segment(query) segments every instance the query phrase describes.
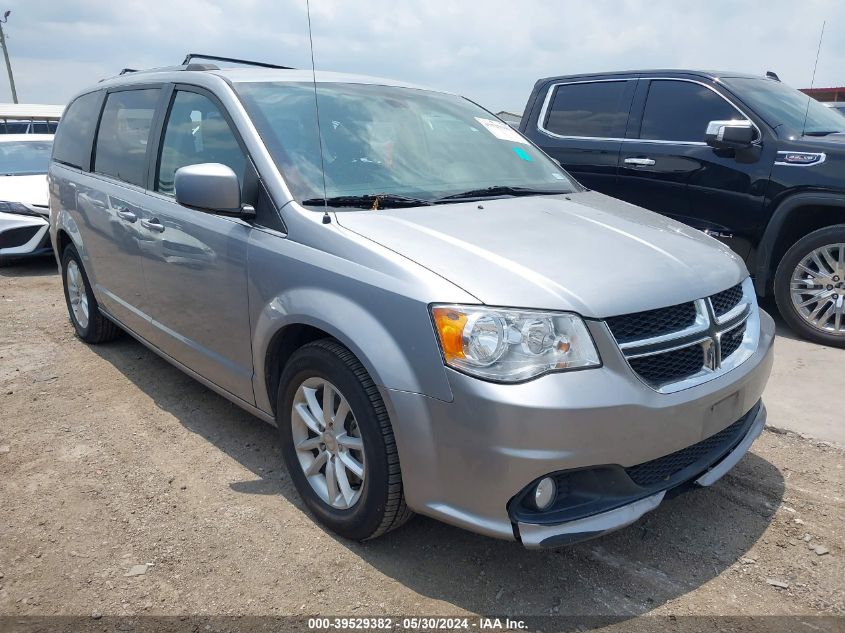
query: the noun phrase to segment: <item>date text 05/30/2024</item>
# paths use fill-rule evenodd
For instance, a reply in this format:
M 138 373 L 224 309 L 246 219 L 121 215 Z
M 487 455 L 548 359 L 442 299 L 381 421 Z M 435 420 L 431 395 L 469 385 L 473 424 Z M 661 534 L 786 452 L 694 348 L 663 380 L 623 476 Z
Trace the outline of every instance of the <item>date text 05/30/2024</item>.
M 313 631 L 334 630 L 438 630 L 446 631 L 459 630 L 468 630 L 517 631 L 526 629 L 526 622 L 517 619 L 480 617 L 476 618 L 446 617 L 409 617 L 401 618 L 379 617 L 340 617 L 334 618 L 317 617 L 308 619 L 308 629 Z

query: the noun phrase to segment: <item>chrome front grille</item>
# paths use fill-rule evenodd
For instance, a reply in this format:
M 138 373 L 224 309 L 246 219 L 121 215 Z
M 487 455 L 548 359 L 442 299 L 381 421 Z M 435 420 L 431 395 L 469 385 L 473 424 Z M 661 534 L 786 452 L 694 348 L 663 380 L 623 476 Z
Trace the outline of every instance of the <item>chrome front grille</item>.
M 752 282 L 748 279 L 741 284 L 711 296 L 674 306 L 608 318 L 606 322 L 631 368 L 643 382 L 658 391 L 667 393 L 681 390 L 714 378 L 734 368 L 748 358 L 756 349 L 759 336 L 759 314 Z
M 660 385 L 692 376 L 700 371 L 705 362 L 704 351 L 700 345 L 693 345 L 662 353 L 628 359 L 632 369 L 650 385 Z
M 720 317 L 726 314 L 736 307 L 742 299 L 743 293 L 741 284 L 737 285 L 710 297 L 716 317 Z
M 606 320 L 617 341 L 621 343 L 633 341 L 644 338 L 668 334 L 690 327 L 696 322 L 696 310 L 693 302 L 668 307 L 610 318 Z

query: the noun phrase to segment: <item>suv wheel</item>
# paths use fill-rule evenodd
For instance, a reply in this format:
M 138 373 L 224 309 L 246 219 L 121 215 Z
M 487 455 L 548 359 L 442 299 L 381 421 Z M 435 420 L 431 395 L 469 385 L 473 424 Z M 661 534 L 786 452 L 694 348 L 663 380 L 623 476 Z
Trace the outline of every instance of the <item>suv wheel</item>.
M 374 538 L 403 524 L 412 514 L 404 502 L 401 472 L 394 435 L 383 401 L 371 378 L 359 361 L 346 347 L 329 338 L 306 344 L 292 355 L 281 376 L 278 397 L 277 420 L 285 463 L 298 492 L 308 507 L 325 526 L 344 537 L 361 540 Z
M 845 225 L 836 225 L 815 231 L 804 237 L 791 247 L 781 261 L 775 276 L 775 297 L 782 316 L 793 329 L 808 340 L 837 347 L 845 347 Z
M 63 252 L 62 261 L 62 273 L 65 297 L 71 322 L 78 336 L 84 341 L 90 344 L 94 344 L 112 340 L 120 335 L 121 331 L 118 326 L 101 314 L 80 258 L 74 246 L 68 245 Z

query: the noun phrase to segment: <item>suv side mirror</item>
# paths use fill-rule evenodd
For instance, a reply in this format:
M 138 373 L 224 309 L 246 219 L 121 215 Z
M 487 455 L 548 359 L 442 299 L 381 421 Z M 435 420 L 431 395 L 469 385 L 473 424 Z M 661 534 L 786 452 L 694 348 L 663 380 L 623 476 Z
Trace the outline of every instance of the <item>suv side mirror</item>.
M 755 139 L 755 130 L 751 121 L 745 120 L 732 120 L 728 121 L 712 121 L 708 123 L 705 138 L 707 145 L 716 149 L 745 149 L 751 146 Z
M 249 205 L 242 205 L 241 201 L 240 186 L 236 175 L 230 167 L 219 163 L 202 163 L 182 167 L 176 170 L 174 185 L 176 201 L 182 205 L 204 211 L 247 218 L 255 217 L 255 210 Z

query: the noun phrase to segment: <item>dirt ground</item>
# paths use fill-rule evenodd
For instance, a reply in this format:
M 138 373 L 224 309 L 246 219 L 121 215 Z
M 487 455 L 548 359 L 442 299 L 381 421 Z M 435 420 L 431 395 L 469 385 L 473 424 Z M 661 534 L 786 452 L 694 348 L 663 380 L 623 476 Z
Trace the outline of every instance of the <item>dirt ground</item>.
M 378 541 L 362 544 L 343 540 L 322 531 L 303 508 L 282 465 L 275 429 L 253 418 L 166 363 L 129 338 L 92 348 L 76 339 L 67 318 L 60 281 L 51 262 L 0 269 L 0 616 L 171 614 L 373 615 L 544 614 L 636 616 L 642 614 L 845 615 L 845 450 L 831 443 L 803 438 L 791 432 L 765 431 L 742 462 L 717 485 L 672 499 L 632 527 L 600 539 L 560 550 L 529 552 L 517 544 L 488 539 L 421 517 Z M 787 395 L 805 407 L 812 406 L 801 384 L 792 384 Z

